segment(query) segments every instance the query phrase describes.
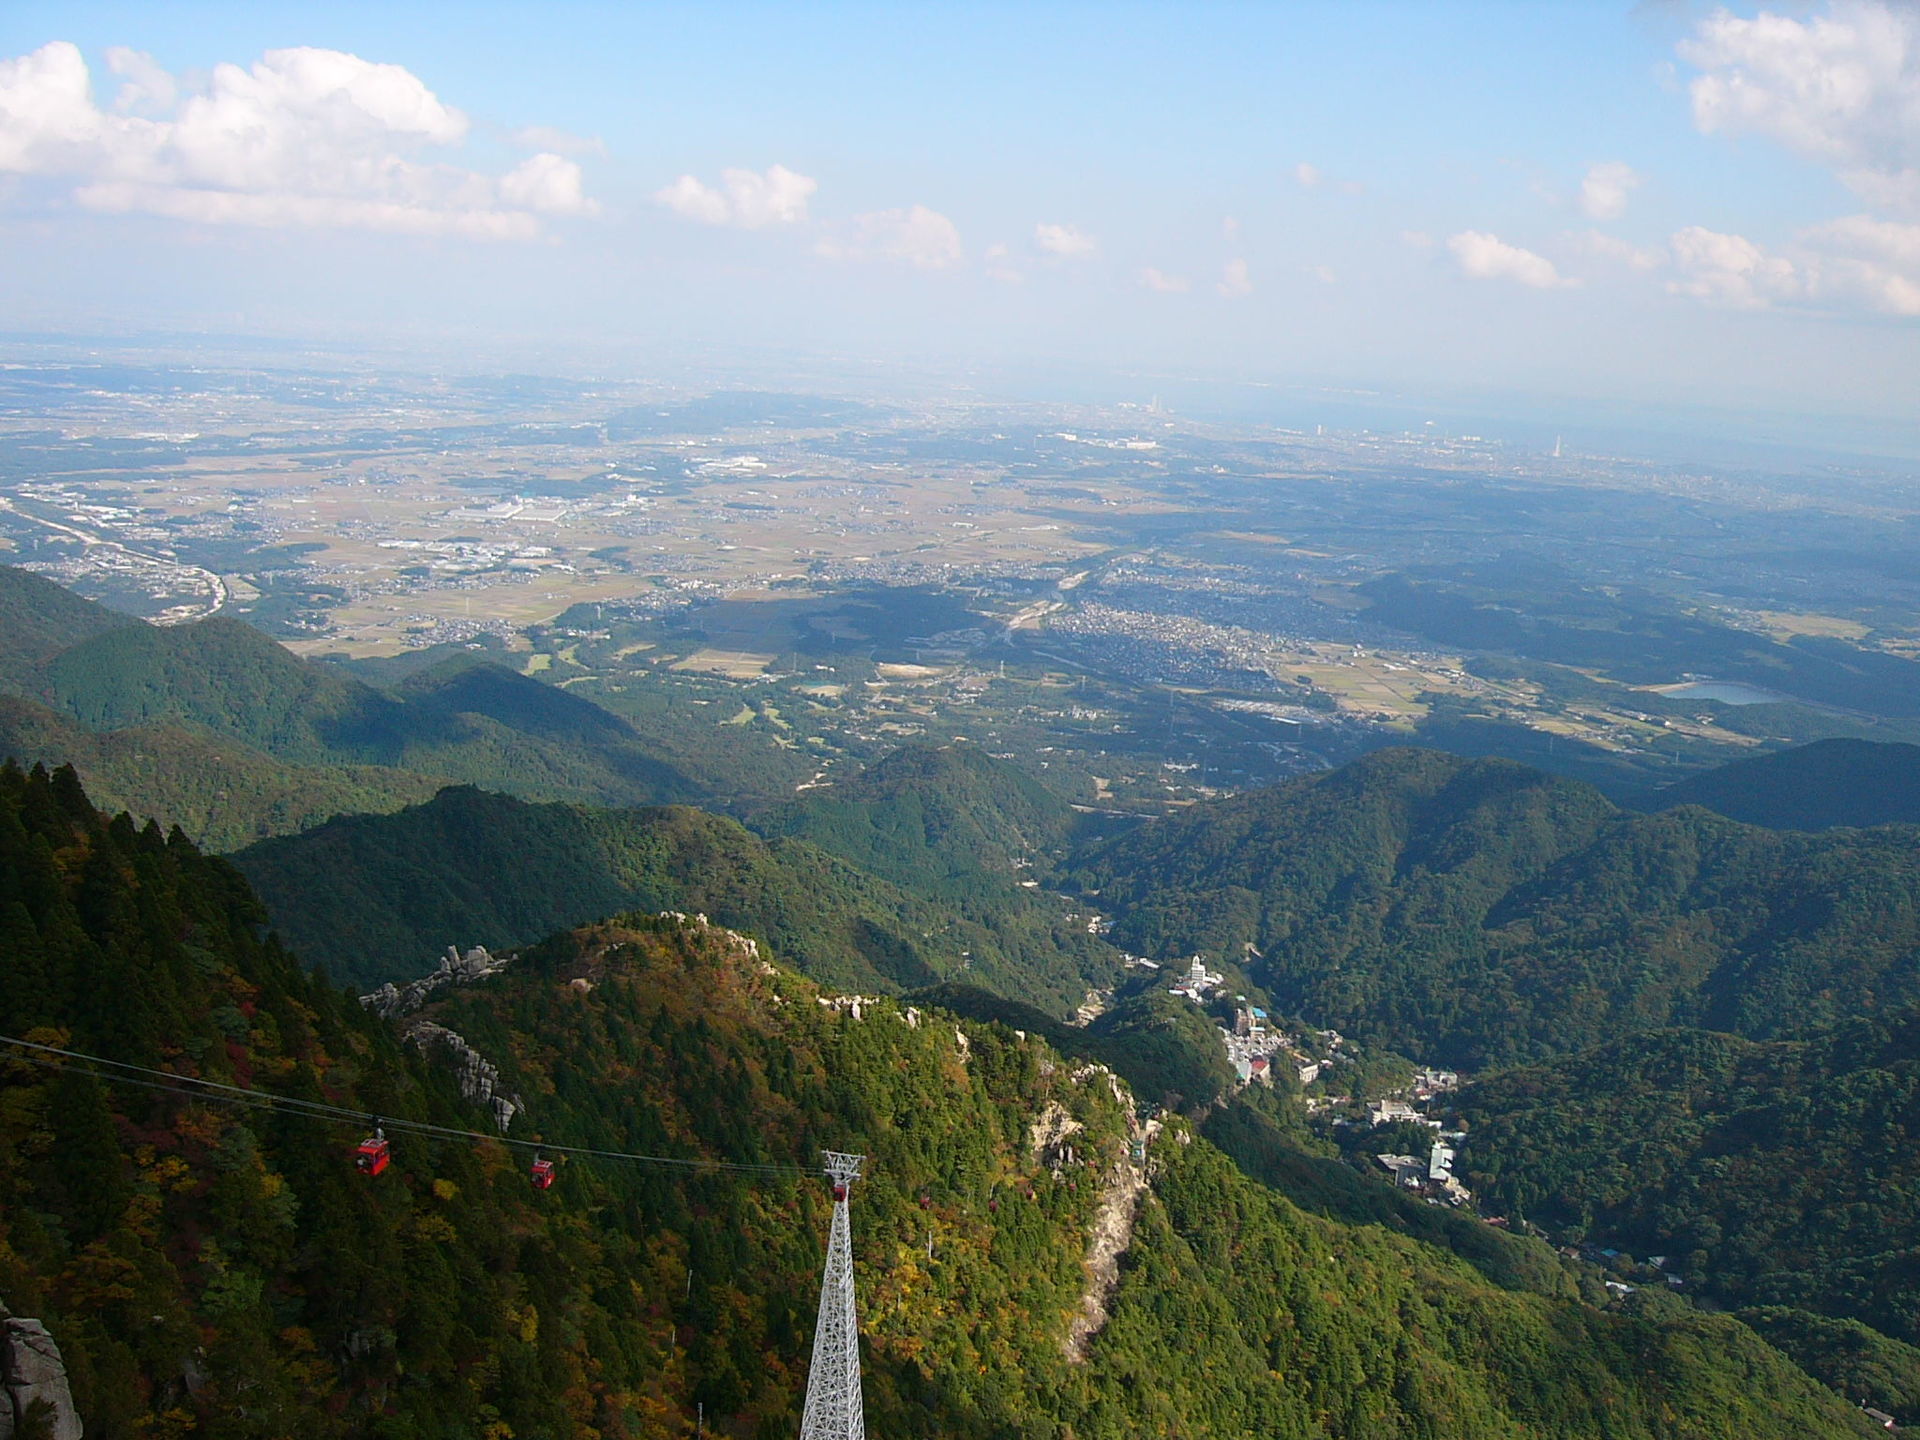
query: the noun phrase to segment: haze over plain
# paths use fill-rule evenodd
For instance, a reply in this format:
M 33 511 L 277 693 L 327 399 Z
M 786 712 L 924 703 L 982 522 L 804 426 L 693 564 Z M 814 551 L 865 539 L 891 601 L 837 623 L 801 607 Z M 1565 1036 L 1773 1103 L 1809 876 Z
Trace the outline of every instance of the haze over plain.
M 0 247 L 8 328 L 21 331 L 245 333 L 552 369 L 748 357 L 967 367 L 1056 387 L 1117 366 L 1162 377 L 1398 391 L 1409 410 L 1463 401 L 1519 421 L 1544 402 L 1558 423 L 1622 424 L 1630 407 L 1695 405 L 1762 413 L 1784 438 L 1907 448 L 1920 284 L 1920 23 L 1912 6 L 1855 0 L 1772 11 L 1684 5 L 988 6 L 134 6 L 26 2 L 0 16 Z

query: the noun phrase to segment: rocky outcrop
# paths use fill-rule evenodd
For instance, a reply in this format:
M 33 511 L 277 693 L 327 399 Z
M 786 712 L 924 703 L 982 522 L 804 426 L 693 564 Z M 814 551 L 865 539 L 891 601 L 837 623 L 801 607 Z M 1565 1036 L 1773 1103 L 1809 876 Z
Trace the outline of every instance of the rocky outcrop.
M 1068 1141 L 1085 1127 L 1057 1100 L 1049 1100 L 1042 1112 L 1029 1126 L 1028 1132 L 1030 1157 L 1034 1163 L 1045 1165 L 1057 1180 L 1065 1169 L 1076 1161 L 1075 1149 Z
M 444 1056 L 453 1068 L 463 1097 L 473 1103 L 485 1105 L 491 1110 L 497 1127 L 502 1134 L 507 1133 L 514 1117 L 526 1107 L 519 1095 L 508 1095 L 504 1090 L 498 1068 L 455 1031 L 429 1021 L 417 1021 L 406 1029 L 404 1038 L 425 1052 L 432 1049 Z
M 0 1305 L 0 1440 L 39 1434 L 53 1440 L 82 1440 L 85 1430 L 74 1406 L 65 1365 L 55 1340 L 40 1320 L 12 1316 Z
M 1085 1363 L 1092 1340 L 1109 1320 L 1109 1306 L 1119 1281 L 1120 1261 L 1130 1246 L 1139 1206 L 1149 1189 L 1149 1150 L 1162 1128 L 1161 1120 L 1134 1121 L 1131 1098 L 1116 1076 L 1104 1066 L 1090 1065 L 1073 1072 L 1076 1083 L 1104 1080 L 1129 1113 L 1128 1142 L 1110 1161 L 1103 1176 L 1100 1203 L 1089 1231 L 1088 1248 L 1083 1263 L 1086 1280 L 1079 1309 L 1073 1316 L 1063 1345 L 1069 1361 Z M 1051 1153 L 1070 1165 L 1076 1156 L 1067 1142 L 1073 1134 L 1055 1119 L 1046 1133 L 1037 1124 L 1029 1134 L 1037 1154 Z
M 482 946 L 471 947 L 463 954 L 450 945 L 435 971 L 403 986 L 388 982 L 372 993 L 360 996 L 360 1003 L 382 1018 L 391 1019 L 407 1015 L 421 1008 L 436 991 L 446 987 L 473 983 L 498 973 L 511 963 L 512 956 L 494 957 Z

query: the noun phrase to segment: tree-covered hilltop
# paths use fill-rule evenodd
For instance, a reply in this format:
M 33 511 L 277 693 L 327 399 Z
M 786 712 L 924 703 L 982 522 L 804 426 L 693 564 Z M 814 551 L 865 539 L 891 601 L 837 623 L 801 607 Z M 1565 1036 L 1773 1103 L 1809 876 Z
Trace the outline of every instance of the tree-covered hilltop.
M 1725 1305 L 1784 1307 L 1862 1321 L 1910 1346 L 1920 1346 L 1920 1121 L 1920 1008 L 1849 1021 L 1792 1041 L 1757 1042 L 1700 1030 L 1671 1030 L 1624 1038 L 1572 1057 L 1490 1076 L 1463 1091 L 1459 1105 L 1471 1128 L 1460 1159 L 1470 1184 L 1491 1207 L 1639 1256 L 1663 1254 L 1691 1288 Z M 1904 1411 L 1920 1396 L 1920 1370 L 1915 1370 Z
M 473 783 L 508 776 L 526 793 L 610 802 L 678 798 L 693 788 L 624 721 L 592 703 L 492 663 L 452 664 L 409 677 L 392 691 L 378 690 L 338 668 L 301 659 L 243 622 L 218 617 L 172 628 L 144 625 L 115 629 L 64 651 L 41 669 L 41 698 L 89 729 L 108 730 L 155 722 L 191 726 L 294 763 L 382 765 Z
M 261 842 L 233 857 L 257 889 L 285 939 L 301 954 L 362 989 L 418 975 L 450 943 L 508 948 L 621 911 L 678 908 L 705 913 L 765 940 L 823 984 L 892 992 L 923 986 L 958 971 L 1003 993 L 1063 1013 L 1112 973 L 1111 951 L 1028 899 L 976 919 L 954 904 L 916 894 L 797 839 L 764 840 L 731 820 L 680 806 L 618 811 L 559 804 L 536 805 L 459 787 L 394 815 L 345 817 L 303 834 Z
M 272 835 L 298 832 L 341 814 L 384 811 L 429 799 L 440 786 L 429 778 L 383 766 L 299 764 L 278 760 L 242 742 L 180 725 L 150 724 L 95 733 L 33 701 L 0 694 L 0 754 L 24 764 L 72 765 L 103 809 L 129 809 L 152 816 L 166 829 L 176 825 L 202 845 L 216 851 L 233 849 Z
M 747 816 L 748 825 L 780 846 L 803 841 L 954 912 L 964 923 L 953 935 L 989 933 L 993 944 L 985 951 L 973 946 L 963 967 L 941 967 L 940 975 L 1062 1012 L 1080 1004 L 1086 988 L 1112 985 L 1118 955 L 1083 922 L 1067 923 L 1056 895 L 1037 891 L 1051 877 L 1081 826 L 1073 806 L 1020 769 L 969 744 L 917 745 L 898 748 L 856 773 L 839 776 L 831 786 Z
M 937 746 L 921 744 L 901 747 L 860 772 L 792 802 L 754 815 L 749 822 L 759 833 L 805 839 L 889 879 L 923 892 L 944 888 L 966 896 L 976 890 L 985 876 L 1005 882 L 1050 869 L 1075 831 L 1078 817 L 1069 804 L 1023 771 L 968 744 Z
M 823 1145 L 871 1157 L 853 1205 L 867 1413 L 873 1432 L 913 1437 L 1366 1437 L 1782 1440 L 1872 1433 L 1856 1412 L 1735 1321 L 1656 1302 L 1606 1306 L 1495 1287 L 1458 1259 L 1387 1231 L 1311 1217 L 1251 1180 L 1177 1118 L 1151 1140 L 1138 1178 L 1131 1097 L 1103 1070 L 1065 1062 L 1038 1038 L 884 1000 L 835 1000 L 728 932 L 689 921 L 636 917 L 545 941 L 481 984 L 444 991 L 416 1017 L 464 1036 L 521 1102 L 514 1137 L 668 1156 L 809 1167 Z M 828 1205 L 821 1182 L 572 1159 L 544 1193 L 500 1142 L 399 1134 L 385 1175 L 354 1173 L 351 1128 L 98 1081 L 77 1065 L 35 1066 L 0 1059 L 0 1297 L 45 1321 L 65 1352 L 92 1436 L 638 1437 L 706 1430 L 739 1437 L 791 1434 L 797 1424 Z M 391 1117 L 483 1130 L 487 1111 L 460 1096 L 436 1041 L 423 1054 L 259 938 L 261 914 L 236 871 L 155 828 L 95 813 L 72 777 L 0 769 L 0 1029 L 95 1054 Z M 1110 1291 L 1081 1262 L 1100 1235 L 1122 1251 Z
M 728 773 L 727 738 L 714 740 L 712 756 L 677 753 L 595 703 L 477 656 L 460 655 L 402 676 L 388 689 L 369 684 L 341 666 L 302 659 L 241 621 L 222 617 L 171 627 L 149 625 L 95 605 L 29 573 L 0 566 L 0 722 L 0 753 L 30 763 L 72 762 L 91 788 L 141 812 L 181 824 L 201 842 L 223 848 L 294 830 L 347 810 L 393 810 L 450 783 L 478 784 L 535 799 L 625 806 L 728 795 L 745 786 Z
M 1700 805 L 1739 821 L 1779 829 L 1816 830 L 1889 824 L 1920 824 L 1920 745 L 1843 739 L 1822 740 L 1775 753 L 1734 761 L 1668 787 L 1654 797 L 1658 806 Z
M 64 650 L 108 631 L 142 623 L 133 618 L 89 601 L 32 572 L 0 564 L 0 638 L 0 689 L 29 683 L 42 665 Z
M 1065 1022 L 1055 1016 L 972 984 L 946 982 L 913 993 L 909 998 L 975 1021 L 996 1023 L 1036 1035 L 1065 1055 L 1110 1066 L 1144 1103 L 1202 1116 L 1233 1092 L 1237 1078 L 1221 1042 L 1219 1029 L 1208 1015 L 1185 1000 L 1152 990 L 1131 994 L 1083 1025 Z
M 1464 760 L 1435 752 L 1391 750 L 1273 789 L 1196 805 L 1093 848 L 1075 867 L 1076 879 L 1116 916 L 1115 941 L 1160 957 L 1196 949 L 1236 959 L 1251 945 L 1246 967 L 1280 1008 L 1411 1054 L 1476 1069 L 1583 1048 L 1616 1033 L 1691 1023 L 1760 1037 L 1920 1001 L 1920 852 L 1900 828 L 1805 834 L 1748 827 L 1693 807 L 1648 816 L 1621 812 L 1590 787 L 1498 760 Z

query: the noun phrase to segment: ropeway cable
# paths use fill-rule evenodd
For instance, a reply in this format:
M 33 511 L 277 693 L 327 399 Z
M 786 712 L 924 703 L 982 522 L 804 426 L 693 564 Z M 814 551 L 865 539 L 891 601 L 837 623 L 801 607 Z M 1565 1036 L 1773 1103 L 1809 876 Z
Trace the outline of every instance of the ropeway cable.
M 57 1061 L 75 1061 L 100 1068 L 80 1072 L 112 1083 L 127 1084 L 201 1100 L 355 1126 L 375 1124 L 385 1130 L 431 1138 L 487 1142 L 548 1155 L 564 1155 L 663 1167 L 687 1171 L 716 1171 L 745 1174 L 765 1179 L 814 1177 L 818 1171 L 803 1166 L 650 1155 L 589 1147 L 547 1143 L 455 1128 L 263 1091 L 132 1064 L 8 1036 L 0 1036 L 0 1045 L 37 1053 L 19 1055 L 20 1060 L 45 1068 L 65 1070 Z

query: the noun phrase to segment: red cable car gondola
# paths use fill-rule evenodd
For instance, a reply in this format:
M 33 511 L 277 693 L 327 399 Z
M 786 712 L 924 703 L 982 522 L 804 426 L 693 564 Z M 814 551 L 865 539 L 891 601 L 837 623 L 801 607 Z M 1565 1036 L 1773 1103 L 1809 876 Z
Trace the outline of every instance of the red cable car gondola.
M 554 1162 L 543 1158 L 535 1158 L 530 1170 L 530 1179 L 534 1188 L 544 1191 L 552 1187 L 555 1176 Z
M 360 1172 L 369 1176 L 378 1176 L 389 1166 L 391 1160 L 390 1145 L 381 1128 L 376 1127 L 374 1134 L 361 1142 L 356 1151 L 355 1165 Z

